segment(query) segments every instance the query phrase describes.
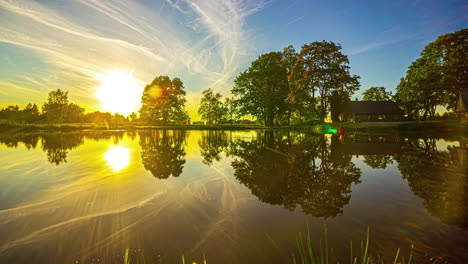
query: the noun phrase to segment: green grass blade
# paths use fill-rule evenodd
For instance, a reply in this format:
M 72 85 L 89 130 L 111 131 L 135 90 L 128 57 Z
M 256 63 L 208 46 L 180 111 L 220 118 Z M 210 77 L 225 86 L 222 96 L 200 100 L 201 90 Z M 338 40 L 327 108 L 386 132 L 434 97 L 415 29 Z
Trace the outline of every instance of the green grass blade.
M 124 263 L 126 264 L 130 264 L 129 255 L 129 248 L 126 248 L 124 258 Z
M 316 264 L 317 263 L 316 258 L 313 251 L 312 240 L 311 241 L 310 231 L 308 223 L 307 224 L 307 240 L 309 255 L 310 259 L 312 264 Z
M 393 264 L 396 264 L 397 262 L 400 250 L 400 248 L 398 248 L 395 258 Z
M 411 264 L 411 263 L 413 252 L 414 245 L 412 244 L 411 243 L 411 248 L 410 255 L 408 261 L 408 263 L 406 264 Z

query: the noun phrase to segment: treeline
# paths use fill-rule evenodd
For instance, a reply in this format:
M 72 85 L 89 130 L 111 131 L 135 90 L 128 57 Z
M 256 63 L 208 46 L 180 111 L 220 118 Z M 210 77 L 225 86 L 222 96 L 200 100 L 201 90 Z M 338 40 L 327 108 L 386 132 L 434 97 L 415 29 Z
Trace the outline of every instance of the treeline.
M 70 102 L 68 98 L 68 92 L 60 89 L 49 92 L 47 100 L 42 106 L 42 110 L 41 112 L 36 104 L 28 103 L 26 107 L 22 109 L 17 105 L 12 105 L 0 110 L 0 120 L 5 120 L 17 123 L 52 123 L 56 124 L 63 123 L 125 123 L 138 121 L 136 113 L 133 113 L 127 117 L 117 113 L 113 114 L 106 112 L 99 112 L 85 113 L 85 109 L 76 104 Z
M 344 112 L 351 96 L 360 88 L 359 76 L 351 74 L 348 57 L 341 52 L 341 46 L 333 42 L 321 41 L 303 45 L 299 52 L 291 45 L 280 51 L 261 54 L 247 69 L 236 76 L 231 91 L 232 97 L 223 99 L 221 94 L 210 88 L 203 91 L 198 112 L 205 124 L 212 125 L 238 123 L 247 116 L 253 117 L 257 122 L 269 126 L 300 124 L 309 124 L 316 121 L 323 122 L 329 115 L 333 121 L 338 121 L 338 114 Z M 468 89 L 467 72 L 468 28 L 441 36 L 426 46 L 418 59 L 409 67 L 405 77 L 401 79 L 394 96 L 383 87 L 371 87 L 363 93 L 363 100 L 393 100 L 404 110 L 410 120 L 420 120 L 446 118 L 455 118 L 454 112 L 437 117 L 436 108 L 442 106 L 450 110 L 455 109 L 457 94 L 460 89 Z M 182 81 L 178 78 L 171 79 L 167 76 L 158 76 L 145 87 L 141 101 L 142 105 L 138 115 L 134 112 L 128 117 L 116 114 L 98 112 L 85 114 L 84 108 L 68 101 L 68 92 L 58 90 L 50 92 L 47 100 L 42 107 L 41 113 L 36 105 L 28 104 L 23 110 L 16 106 L 11 106 L 0 110 L 0 118 L 25 123 L 43 122 L 52 123 L 76 123 L 80 122 L 95 123 L 105 122 L 112 123 L 137 122 L 153 125 L 191 124 L 191 120 L 186 110 L 186 92 Z
M 222 103 L 220 94 L 208 89 L 203 92 L 199 112 L 203 120 L 210 124 L 215 124 L 229 122 L 235 118 L 246 115 L 253 116 L 260 122 L 268 126 L 299 124 L 315 120 L 324 121 L 329 112 L 333 101 L 347 100 L 359 87 L 359 76 L 350 74 L 349 60 L 341 51 L 341 46 L 333 42 L 321 41 L 304 45 L 298 53 L 293 46 L 289 46 L 278 52 L 272 52 L 261 55 L 252 63 L 248 69 L 240 73 L 234 80 L 234 86 L 231 91 L 233 98 L 228 98 Z

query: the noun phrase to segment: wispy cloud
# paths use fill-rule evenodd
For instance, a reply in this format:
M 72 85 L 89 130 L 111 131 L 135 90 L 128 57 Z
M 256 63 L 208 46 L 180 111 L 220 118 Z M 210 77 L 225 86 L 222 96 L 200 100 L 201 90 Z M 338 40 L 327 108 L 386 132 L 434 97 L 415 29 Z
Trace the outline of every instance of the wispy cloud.
M 250 58 L 253 53 L 252 46 L 248 44 L 251 36 L 245 25 L 247 17 L 265 7 L 266 2 L 235 0 L 220 1 L 216 0 L 166 0 L 150 7 L 133 1 L 111 0 L 107 1 L 87 0 L 75 0 L 62 3 L 45 5 L 36 2 L 22 1 L 0 1 L 0 42 L 5 42 L 33 49 L 45 55 L 50 64 L 59 69 L 57 73 L 68 72 L 70 77 L 82 79 L 88 83 L 98 75 L 114 69 L 133 71 L 135 76 L 144 84 L 157 75 L 192 75 L 199 79 L 197 88 L 186 84 L 187 89 L 192 89 L 195 93 L 207 87 L 223 91 L 230 87 L 232 78 Z M 88 93 L 91 97 L 94 87 L 88 87 Z
M 290 25 L 295 23 L 303 19 L 304 17 L 305 16 L 301 16 L 299 17 L 298 17 L 288 22 L 287 25 Z

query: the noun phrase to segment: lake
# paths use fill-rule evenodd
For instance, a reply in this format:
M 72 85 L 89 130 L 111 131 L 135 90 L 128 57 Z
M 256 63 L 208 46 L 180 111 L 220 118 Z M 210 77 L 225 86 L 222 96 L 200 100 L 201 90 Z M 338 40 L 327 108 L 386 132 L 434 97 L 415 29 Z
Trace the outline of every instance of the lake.
M 183 255 L 189 264 L 193 261 L 202 262 L 205 255 L 207 263 L 292 263 L 292 254 L 297 254 L 296 237 L 309 229 L 313 245 L 325 244 L 324 231 L 328 233 L 327 242 L 336 260 L 349 261 L 351 239 L 357 256 L 360 242 L 365 240 L 368 227 L 370 231 L 370 252 L 392 262 L 398 247 L 407 259 L 414 243 L 413 264 L 432 257 L 445 257 L 452 263 L 468 263 L 468 175 L 468 138 L 461 136 L 438 136 L 429 137 L 386 135 L 330 135 L 281 131 L 101 131 L 31 134 L 0 134 L 0 263 L 122 263 L 127 248 L 133 263 L 180 263 Z

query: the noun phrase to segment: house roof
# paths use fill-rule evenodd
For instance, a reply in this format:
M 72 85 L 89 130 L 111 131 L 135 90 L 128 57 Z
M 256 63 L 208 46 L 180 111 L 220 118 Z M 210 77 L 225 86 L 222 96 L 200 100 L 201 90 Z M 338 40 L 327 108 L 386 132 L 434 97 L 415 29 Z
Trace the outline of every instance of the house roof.
M 460 89 L 457 100 L 456 111 L 457 112 L 464 112 L 468 111 L 468 89 Z
M 350 104 L 350 108 L 349 108 L 351 113 L 360 114 L 403 114 L 403 110 L 402 110 L 397 106 L 395 102 L 391 101 L 351 101 Z

